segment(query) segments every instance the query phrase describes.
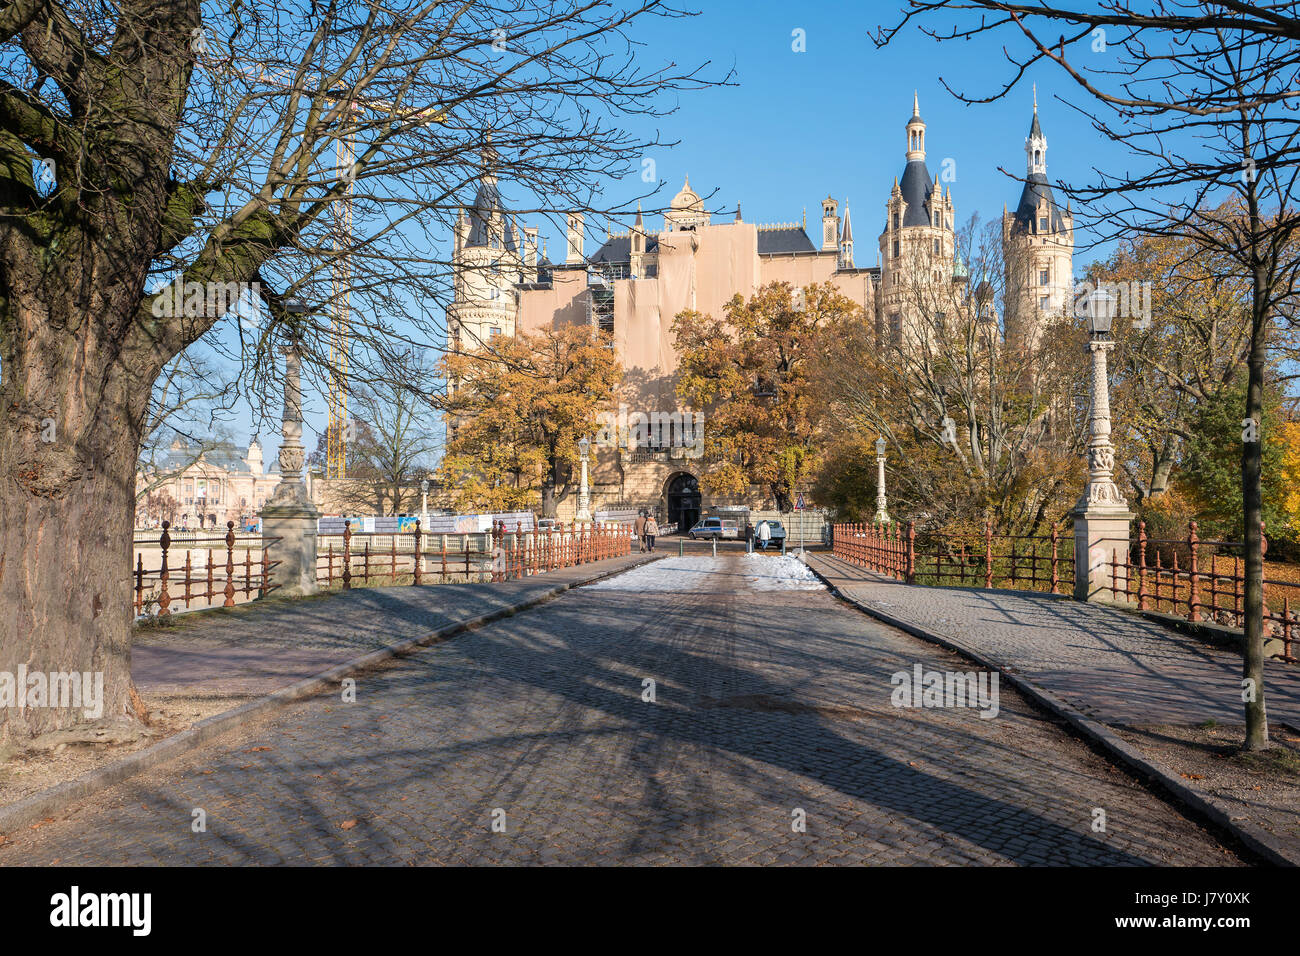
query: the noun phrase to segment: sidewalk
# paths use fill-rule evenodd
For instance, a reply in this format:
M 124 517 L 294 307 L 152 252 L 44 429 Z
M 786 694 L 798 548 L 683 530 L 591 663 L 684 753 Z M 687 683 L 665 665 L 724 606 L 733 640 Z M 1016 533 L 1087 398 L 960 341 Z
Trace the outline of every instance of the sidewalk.
M 1212 753 L 1240 740 L 1242 657 L 1236 652 L 1212 646 L 1121 610 L 1050 595 L 1025 592 L 907 585 L 862 569 L 826 553 L 808 553 L 808 564 L 844 597 L 882 620 L 947 644 L 1041 690 L 1040 700 L 1061 702 L 1085 720 L 1069 720 L 1087 733 L 1086 724 L 1098 725 L 1105 747 L 1121 741 L 1164 774 L 1164 786 L 1194 790 L 1235 824 L 1255 825 L 1286 843 L 1286 855 L 1300 862 L 1300 775 L 1280 782 L 1274 776 L 1260 786 L 1242 779 L 1256 768 L 1235 769 L 1224 755 Z M 1292 746 L 1300 729 L 1300 667 L 1269 660 L 1264 674 L 1269 725 L 1288 724 L 1280 739 Z
M 501 583 L 467 583 L 351 589 L 305 599 L 260 601 L 225 611 L 197 612 L 176 617 L 172 626 L 141 628 L 135 635 L 132 652 L 132 672 L 138 691 L 144 696 L 249 697 L 268 694 L 356 657 L 487 615 L 512 611 L 550 595 L 557 588 L 569 587 L 633 567 L 657 556 L 634 554 Z

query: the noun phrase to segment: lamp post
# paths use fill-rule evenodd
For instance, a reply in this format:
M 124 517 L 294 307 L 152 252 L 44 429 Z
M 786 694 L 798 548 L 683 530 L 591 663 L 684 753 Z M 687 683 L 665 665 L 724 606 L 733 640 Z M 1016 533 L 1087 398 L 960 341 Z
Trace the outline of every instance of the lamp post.
M 1114 461 L 1114 447 L 1110 440 L 1111 426 L 1108 383 L 1107 353 L 1114 348 L 1114 341 L 1110 336 L 1115 310 L 1115 297 L 1106 289 L 1099 289 L 1089 294 L 1088 305 L 1088 328 L 1090 336 L 1086 349 L 1091 355 L 1092 363 L 1090 438 L 1088 445 L 1089 480 L 1086 490 L 1079 503 L 1082 508 L 1098 503 L 1126 506 L 1126 501 L 1113 481 Z
M 1110 335 L 1116 307 L 1115 296 L 1104 288 L 1090 291 L 1087 302 L 1087 323 L 1089 338 L 1084 350 L 1091 356 L 1091 408 L 1087 452 L 1088 482 L 1073 512 L 1075 544 L 1075 598 L 1081 600 L 1117 598 L 1116 587 L 1128 588 L 1124 563 L 1116 564 L 1116 556 L 1127 556 L 1130 540 L 1130 523 L 1133 516 L 1128 510 L 1127 502 L 1114 481 L 1115 450 L 1110 438 L 1112 424 L 1109 403 L 1107 356 L 1115 344 Z
M 426 533 L 429 525 L 427 507 L 427 498 L 429 486 L 427 478 L 421 480 L 420 486 L 422 497 L 421 517 L 422 527 Z
M 876 501 L 877 509 L 874 520 L 878 523 L 887 524 L 891 521 L 887 511 L 887 501 L 885 487 L 885 460 L 886 442 L 883 437 L 877 439 L 875 444 L 876 450 L 876 460 L 878 468 L 877 481 L 877 492 Z
M 581 476 L 577 520 L 586 522 L 591 520 L 588 478 L 588 453 L 590 445 L 589 439 L 585 437 L 579 438 L 578 445 L 581 462 Z

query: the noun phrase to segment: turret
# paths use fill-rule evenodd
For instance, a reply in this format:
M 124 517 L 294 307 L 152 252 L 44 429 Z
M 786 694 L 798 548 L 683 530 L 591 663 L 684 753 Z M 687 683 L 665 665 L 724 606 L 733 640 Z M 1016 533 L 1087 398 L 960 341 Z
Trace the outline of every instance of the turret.
M 838 248 L 839 236 L 839 221 L 837 213 L 838 204 L 836 200 L 829 196 L 822 202 L 823 214 L 823 238 L 822 251 L 834 251 Z

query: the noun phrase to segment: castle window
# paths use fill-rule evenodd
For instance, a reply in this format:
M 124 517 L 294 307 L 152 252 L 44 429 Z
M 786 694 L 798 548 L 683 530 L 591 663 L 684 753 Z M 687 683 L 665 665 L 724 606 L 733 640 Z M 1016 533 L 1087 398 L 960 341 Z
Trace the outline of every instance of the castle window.
M 893 255 L 896 259 L 900 254 L 900 244 L 898 240 L 895 240 L 893 244 Z
M 1049 228 L 1048 218 L 1044 216 L 1039 218 L 1039 232 L 1047 232 Z
M 492 326 L 489 331 L 490 331 L 490 338 L 494 338 L 499 336 L 502 334 L 502 330 L 500 327 Z
M 937 210 L 934 212 L 933 223 L 935 227 L 942 227 L 942 217 L 940 212 Z
M 900 228 L 900 214 L 896 211 L 894 211 L 892 219 L 892 228 L 896 230 Z
M 490 298 L 494 300 L 500 298 L 500 289 L 496 287 L 492 287 L 490 291 Z
M 933 252 L 937 257 L 940 253 L 940 241 L 937 237 L 933 241 Z
M 1049 296 L 1040 296 L 1040 309 L 1043 311 L 1047 311 L 1049 308 Z
M 1047 267 L 1042 267 L 1039 272 L 1039 284 L 1044 286 L 1049 284 L 1049 271 Z
M 901 313 L 892 313 L 889 318 L 889 333 L 891 343 L 898 344 L 901 339 Z

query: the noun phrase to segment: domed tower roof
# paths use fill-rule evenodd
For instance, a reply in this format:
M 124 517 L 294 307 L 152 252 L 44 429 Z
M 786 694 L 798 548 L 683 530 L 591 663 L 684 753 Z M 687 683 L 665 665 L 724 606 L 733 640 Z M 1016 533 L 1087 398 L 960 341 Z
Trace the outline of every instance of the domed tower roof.
M 688 175 L 686 175 L 683 187 L 670 202 L 670 208 L 677 210 L 697 210 L 702 208 L 702 201 L 699 195 L 690 188 Z
M 670 202 L 669 207 L 664 216 L 666 226 L 670 230 L 681 228 L 693 228 L 697 226 L 709 226 L 711 217 L 705 210 L 702 198 L 690 187 L 688 174 L 682 188 Z

